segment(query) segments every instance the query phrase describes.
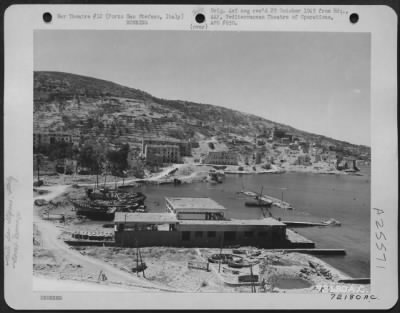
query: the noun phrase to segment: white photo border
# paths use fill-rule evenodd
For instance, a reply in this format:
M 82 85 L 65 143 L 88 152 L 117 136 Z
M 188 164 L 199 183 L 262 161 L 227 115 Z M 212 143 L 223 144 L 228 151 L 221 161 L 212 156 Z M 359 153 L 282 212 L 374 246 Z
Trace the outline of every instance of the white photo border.
M 41 292 L 32 291 L 32 206 L 33 87 L 33 34 L 35 30 L 56 29 L 143 30 L 147 29 L 191 31 L 194 21 L 194 13 L 200 11 L 210 15 L 210 8 L 255 7 L 242 5 L 183 5 L 34 5 L 11 5 L 5 12 L 4 54 L 5 60 L 4 93 L 4 161 L 5 193 L 4 214 L 12 213 L 16 222 L 10 226 L 12 232 L 19 228 L 15 252 L 4 264 L 5 298 L 8 305 L 15 309 L 387 309 L 396 304 L 398 295 L 398 254 L 397 247 L 398 215 L 397 96 L 397 14 L 388 6 L 299 6 L 263 6 L 259 7 L 309 8 L 341 8 L 349 12 L 357 12 L 361 18 L 357 24 L 350 24 L 348 15 L 342 15 L 329 22 L 321 20 L 305 21 L 266 21 L 240 20 L 237 26 L 214 26 L 202 31 L 276 31 L 319 32 L 366 32 L 371 34 L 371 153 L 372 157 L 371 182 L 371 293 L 374 297 L 366 300 L 337 298 L 329 294 L 211 294 L 195 293 L 181 294 L 169 293 L 165 294 L 120 292 L 51 292 L 46 294 L 62 295 L 62 301 L 41 301 Z M 184 14 L 184 19 L 155 21 L 145 25 L 127 25 L 119 21 L 58 19 L 57 14 L 91 14 L 108 12 L 124 14 L 128 12 L 161 14 L 179 12 Z M 42 18 L 43 12 L 52 12 L 54 19 L 52 23 L 45 24 Z

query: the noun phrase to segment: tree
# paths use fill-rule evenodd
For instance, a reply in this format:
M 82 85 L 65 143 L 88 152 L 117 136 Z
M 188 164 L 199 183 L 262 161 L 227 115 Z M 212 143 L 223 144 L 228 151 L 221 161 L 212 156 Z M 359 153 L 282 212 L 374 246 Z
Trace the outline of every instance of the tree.
M 62 142 L 57 142 L 50 144 L 48 151 L 48 156 L 51 161 L 59 159 L 68 158 L 72 158 L 73 152 L 72 146 L 73 144 L 68 142 L 60 141 Z
M 128 144 L 124 144 L 119 150 L 110 150 L 108 151 L 106 156 L 109 163 L 113 171 L 119 174 L 120 173 L 128 168 L 128 164 L 127 159 L 129 151 L 129 146 Z
M 93 171 L 98 172 L 100 168 L 100 165 L 104 159 L 104 158 L 100 150 L 89 144 L 86 144 L 81 150 L 79 154 L 79 163 L 81 166 L 90 168 Z

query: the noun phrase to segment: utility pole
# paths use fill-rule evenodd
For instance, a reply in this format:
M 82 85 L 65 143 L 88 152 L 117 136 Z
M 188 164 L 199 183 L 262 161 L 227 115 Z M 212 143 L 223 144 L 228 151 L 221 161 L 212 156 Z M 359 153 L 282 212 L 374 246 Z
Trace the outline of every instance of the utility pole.
M 139 276 L 139 256 L 138 252 L 139 250 L 138 245 L 136 248 L 136 268 L 137 276 Z M 136 245 L 137 245 L 137 241 L 136 240 Z
M 142 256 L 140 250 L 140 249 L 138 246 L 139 251 L 138 249 L 139 253 L 140 261 L 142 268 L 143 277 L 146 278 L 145 275 L 145 263 L 143 261 Z
M 99 166 L 99 162 L 97 157 L 96 160 L 96 189 L 98 189 L 98 180 Z
M 40 163 L 41 163 L 39 155 L 37 155 L 37 169 L 38 183 L 40 180 Z
M 252 264 L 250 267 L 251 281 L 251 289 L 252 293 L 256 293 L 256 288 L 255 286 L 253 276 L 254 278 L 253 273 L 252 266 L 253 268 Z
M 106 165 L 105 173 L 104 180 L 104 190 L 106 187 L 106 181 L 107 175 L 108 165 Z
M 222 260 L 222 256 L 223 240 L 223 232 L 221 235 L 220 251 L 219 265 L 219 269 L 218 272 L 220 273 L 221 266 Z

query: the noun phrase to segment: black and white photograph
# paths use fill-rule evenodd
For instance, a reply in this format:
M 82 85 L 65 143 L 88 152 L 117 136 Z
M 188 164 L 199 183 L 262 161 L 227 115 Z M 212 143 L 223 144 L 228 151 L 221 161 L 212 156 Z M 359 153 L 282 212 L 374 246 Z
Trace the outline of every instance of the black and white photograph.
M 6 296 L 12 307 L 65 309 L 236 308 L 388 308 L 396 298 L 397 252 L 397 121 L 395 64 L 395 17 L 390 9 L 352 6 L 96 6 L 13 7 L 5 21 L 5 229 L 4 248 Z M 26 20 L 24 28 L 18 31 L 13 17 L 17 15 Z M 23 304 L 15 297 L 17 288 L 27 298 Z
M 370 282 L 370 52 L 370 34 L 250 32 L 217 32 L 195 33 L 180 31 L 107 31 L 89 30 L 54 31 L 40 30 L 34 33 L 34 166 L 33 170 L 35 202 L 33 265 L 34 281 L 51 286 L 61 280 L 70 288 L 82 285 L 89 289 L 98 281 L 110 288 L 165 290 L 188 292 L 321 292 L 316 286 L 335 282 L 368 286 Z

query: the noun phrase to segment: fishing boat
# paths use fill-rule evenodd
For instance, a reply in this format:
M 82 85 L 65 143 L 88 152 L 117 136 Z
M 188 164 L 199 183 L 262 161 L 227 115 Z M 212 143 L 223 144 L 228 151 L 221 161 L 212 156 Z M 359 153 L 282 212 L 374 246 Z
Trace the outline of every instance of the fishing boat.
M 96 201 L 78 200 L 69 200 L 75 206 L 76 215 L 80 216 L 84 216 L 91 219 L 96 220 L 114 220 L 114 214 L 117 209 L 115 206 L 101 204 Z
M 77 215 L 86 217 L 93 220 L 113 220 L 115 212 L 135 212 L 140 209 L 140 212 L 145 212 L 144 200 L 147 198 L 143 193 L 139 192 L 131 193 L 119 193 L 105 189 L 100 190 L 95 192 L 89 189 L 87 193 L 89 200 L 70 200 L 74 207 Z

